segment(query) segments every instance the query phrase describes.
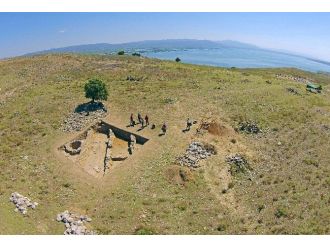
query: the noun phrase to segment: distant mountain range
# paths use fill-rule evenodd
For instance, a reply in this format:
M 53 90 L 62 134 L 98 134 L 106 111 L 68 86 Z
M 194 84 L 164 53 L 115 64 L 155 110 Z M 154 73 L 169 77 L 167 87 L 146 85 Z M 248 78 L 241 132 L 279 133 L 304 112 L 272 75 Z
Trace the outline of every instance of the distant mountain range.
M 253 45 L 230 40 L 220 41 L 201 40 L 187 39 L 169 39 L 165 40 L 152 40 L 133 42 L 117 44 L 101 43 L 94 44 L 78 45 L 52 49 L 25 54 L 26 55 L 33 55 L 49 53 L 97 53 L 95 54 L 113 53 L 122 50 L 129 51 L 127 52 L 139 51 L 143 52 L 144 51 L 170 50 L 179 49 L 205 49 L 228 48 L 233 48 L 256 49 L 262 49 L 258 47 Z
M 151 40 L 132 42 L 117 44 L 101 43 L 70 46 L 59 48 L 51 49 L 25 54 L 25 56 L 53 53 L 74 53 L 97 54 L 111 54 L 116 53 L 121 50 L 129 53 L 136 52 L 141 52 L 139 53 L 154 51 L 152 52 L 173 50 L 192 49 L 211 49 L 228 48 L 226 49 L 234 48 L 254 50 L 259 50 L 268 51 L 296 56 L 305 58 L 315 62 L 321 63 L 326 65 L 330 65 L 330 62 L 301 55 L 295 54 L 291 52 L 269 49 L 262 48 L 254 45 L 231 40 L 215 41 L 207 40 L 185 39 L 167 39 L 163 40 Z

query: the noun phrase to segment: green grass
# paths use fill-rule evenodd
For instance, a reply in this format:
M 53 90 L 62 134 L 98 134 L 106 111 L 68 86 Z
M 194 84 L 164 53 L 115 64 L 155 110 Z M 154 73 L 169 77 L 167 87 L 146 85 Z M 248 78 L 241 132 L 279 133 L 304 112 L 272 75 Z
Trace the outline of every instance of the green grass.
M 100 234 L 260 234 L 329 234 L 330 217 L 329 206 L 330 157 L 328 149 L 330 142 L 329 132 L 320 127 L 330 123 L 329 76 L 291 69 L 230 69 L 191 65 L 127 56 L 71 55 L 46 55 L 33 57 L 8 59 L 0 61 L 0 151 L 0 217 L 1 221 L 0 234 L 63 234 L 63 225 L 55 221 L 56 214 L 67 209 L 82 211 L 94 219 L 91 224 Z M 157 144 L 152 152 L 133 163 L 132 168 L 117 172 L 115 183 L 108 181 L 101 183 L 92 179 L 83 172 L 61 163 L 54 154 L 55 143 L 67 136 L 58 129 L 65 118 L 78 104 L 88 101 L 84 97 L 83 86 L 87 79 L 96 77 L 104 81 L 109 91 L 108 109 L 121 113 L 120 118 L 125 121 L 131 112 L 147 112 L 152 122 L 159 126 L 166 119 L 169 125 L 169 132 L 165 139 L 159 139 L 155 133 L 153 137 Z M 253 175 L 252 181 L 243 176 L 234 179 L 224 195 L 221 189 L 214 195 L 204 175 L 207 165 L 194 172 L 194 180 L 182 186 L 169 183 L 164 174 L 166 170 L 186 148 L 193 137 L 181 133 L 187 116 L 199 120 L 209 116 L 218 118 L 235 128 L 240 121 L 253 120 L 265 131 L 259 136 L 240 134 L 247 146 L 255 155 L 251 163 Z M 14 190 L 40 203 L 36 210 L 29 210 L 27 218 L 14 212 L 14 206 L 7 200 Z M 279 73 L 311 78 L 320 83 L 324 89 L 322 94 L 313 94 L 306 92 L 305 85 L 294 81 L 278 79 L 274 76 Z M 244 210 L 239 211 L 223 203 L 228 195 L 233 197 Z M 128 75 L 144 79 L 138 82 L 126 81 Z M 294 95 L 287 92 L 286 87 L 294 88 L 302 95 Z M 209 164 L 222 169 L 226 167 L 210 159 Z M 216 140 L 213 144 L 221 146 L 223 141 Z M 224 160 L 220 151 L 216 156 Z

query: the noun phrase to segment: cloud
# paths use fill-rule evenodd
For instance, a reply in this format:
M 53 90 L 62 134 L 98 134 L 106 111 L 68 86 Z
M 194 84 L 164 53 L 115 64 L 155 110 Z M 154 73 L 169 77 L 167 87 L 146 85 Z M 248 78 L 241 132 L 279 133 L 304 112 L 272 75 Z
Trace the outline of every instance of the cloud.
M 60 30 L 59 29 L 58 33 L 65 33 L 67 31 L 64 29 Z

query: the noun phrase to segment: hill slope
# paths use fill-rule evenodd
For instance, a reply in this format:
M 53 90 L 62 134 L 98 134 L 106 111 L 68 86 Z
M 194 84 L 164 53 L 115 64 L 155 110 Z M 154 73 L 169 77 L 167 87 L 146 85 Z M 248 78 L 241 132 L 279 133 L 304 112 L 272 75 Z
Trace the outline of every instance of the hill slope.
M 55 221 L 57 214 L 66 210 L 86 214 L 93 219 L 89 226 L 101 234 L 141 234 L 145 233 L 176 234 L 329 234 L 330 217 L 329 213 L 330 157 L 328 149 L 330 142 L 330 117 L 329 76 L 288 69 L 229 69 L 190 65 L 149 59 L 123 56 L 61 55 L 46 55 L 40 56 L 0 60 L 0 137 L 0 204 L 0 234 L 63 234 L 64 225 Z M 70 162 L 59 154 L 59 147 L 78 134 L 61 132 L 61 125 L 67 117 L 78 105 L 86 102 L 83 91 L 83 86 L 87 79 L 94 77 L 102 79 L 106 84 L 110 94 L 106 105 L 109 113 L 105 120 L 122 128 L 140 134 L 150 139 L 147 144 L 126 161 L 112 168 L 101 178 L 92 176 L 75 163 Z M 215 146 L 217 154 L 200 162 L 200 167 L 192 170 L 175 165 L 190 143 L 197 140 Z M 26 217 L 14 211 L 14 205 L 7 199 L 14 190 L 40 203 L 36 210 L 29 210 Z M 130 113 L 149 114 L 150 122 L 156 124 L 156 129 L 127 128 Z M 237 154 L 245 155 L 251 169 L 246 172 L 230 172 L 232 166 L 226 162 L 227 156 Z M 257 135 L 233 130 L 246 121 L 255 122 L 263 131 Z M 313 94 L 306 92 L 303 78 L 323 85 L 323 94 Z M 196 132 L 198 124 L 214 120 L 216 124 L 213 130 Z M 191 131 L 184 133 L 187 116 L 198 121 Z M 166 136 L 158 136 L 162 122 L 167 121 L 168 129 Z

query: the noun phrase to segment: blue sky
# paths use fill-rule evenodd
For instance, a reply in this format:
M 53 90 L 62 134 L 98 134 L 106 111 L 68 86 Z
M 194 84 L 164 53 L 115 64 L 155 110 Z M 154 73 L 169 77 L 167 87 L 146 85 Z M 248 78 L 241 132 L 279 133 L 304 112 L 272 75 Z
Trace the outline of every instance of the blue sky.
M 218 40 L 235 40 L 254 44 L 262 47 L 286 50 L 330 61 L 330 13 L 0 13 L 0 57 L 5 57 L 19 55 L 29 52 L 72 45 L 95 43 L 117 43 L 142 40 L 159 39 L 184 38 Z

